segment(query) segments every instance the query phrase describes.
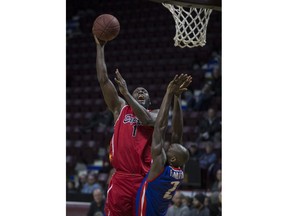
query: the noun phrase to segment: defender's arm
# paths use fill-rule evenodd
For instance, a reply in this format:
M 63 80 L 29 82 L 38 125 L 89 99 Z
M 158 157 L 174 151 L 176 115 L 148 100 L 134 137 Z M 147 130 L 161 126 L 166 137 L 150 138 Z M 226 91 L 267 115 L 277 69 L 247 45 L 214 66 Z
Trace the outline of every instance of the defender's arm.
M 151 152 L 153 160 L 153 164 L 152 165 L 148 176 L 148 180 L 151 180 L 155 178 L 162 171 L 164 166 L 166 162 L 166 154 L 164 150 L 165 136 L 168 125 L 169 109 L 174 93 L 178 90 L 183 82 L 187 77 L 187 75 L 185 75 L 181 74 L 178 78 L 177 74 L 174 79 L 170 82 L 168 86 L 164 97 L 155 123 L 154 128 L 152 139 Z
M 181 95 L 177 96 L 175 94 L 174 99 L 174 101 L 172 119 L 172 132 L 171 143 L 182 143 L 183 127 L 183 114 L 181 106 Z
M 167 143 L 164 147 L 165 151 L 169 149 L 170 144 L 175 143 L 181 144 L 182 143 L 183 129 L 183 114 L 181 106 L 181 94 L 185 91 L 192 81 L 192 77 L 190 76 L 187 77 L 187 78 L 181 86 L 180 88 L 181 90 L 174 94 L 174 101 L 172 119 L 172 132 L 171 143 Z

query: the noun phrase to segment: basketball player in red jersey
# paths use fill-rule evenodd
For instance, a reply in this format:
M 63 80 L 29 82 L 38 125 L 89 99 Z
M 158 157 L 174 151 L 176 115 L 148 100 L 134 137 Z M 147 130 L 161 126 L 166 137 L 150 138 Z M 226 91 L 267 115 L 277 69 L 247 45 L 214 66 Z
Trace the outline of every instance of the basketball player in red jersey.
M 132 96 L 129 92 L 125 81 L 117 69 L 115 73 L 116 76 L 115 81 L 118 85 L 120 93 L 124 96 L 125 100 L 119 96 L 114 85 L 108 76 L 104 55 L 105 42 L 100 41 L 94 36 L 97 47 L 96 68 L 97 72 L 97 76 L 104 98 L 105 102 L 112 113 L 114 117 L 114 132 L 110 144 L 110 160 L 112 165 L 116 171 L 112 177 L 107 192 L 107 197 L 105 207 L 105 212 L 107 216 L 130 216 L 135 215 L 135 203 L 137 191 L 144 177 L 149 170 L 151 165 L 151 146 L 153 127 L 159 110 L 147 110 L 150 104 L 150 100 L 148 92 L 145 88 L 139 87 L 134 90 Z

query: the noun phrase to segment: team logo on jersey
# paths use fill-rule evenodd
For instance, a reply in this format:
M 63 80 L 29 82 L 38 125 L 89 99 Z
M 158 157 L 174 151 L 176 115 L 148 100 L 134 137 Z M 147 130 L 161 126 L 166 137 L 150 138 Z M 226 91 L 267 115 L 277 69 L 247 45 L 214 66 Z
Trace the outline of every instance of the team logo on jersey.
M 141 125 L 142 124 L 139 119 L 138 119 L 131 114 L 126 114 L 124 119 L 123 122 L 124 124 L 131 123 L 129 124 L 134 124 L 135 123 L 137 125 Z
M 176 179 L 184 179 L 184 174 L 182 170 L 178 171 L 177 169 L 177 171 L 172 169 L 170 171 L 170 176 Z

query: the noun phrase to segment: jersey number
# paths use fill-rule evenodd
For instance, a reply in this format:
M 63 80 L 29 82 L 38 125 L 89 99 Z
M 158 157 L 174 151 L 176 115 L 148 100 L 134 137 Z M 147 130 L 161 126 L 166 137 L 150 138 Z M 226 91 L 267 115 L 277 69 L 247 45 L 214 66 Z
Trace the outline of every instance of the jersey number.
M 133 125 L 133 128 L 132 137 L 135 137 L 136 135 L 137 129 L 137 125 Z
M 165 199 L 171 199 L 172 197 L 171 193 L 176 190 L 177 187 L 180 182 L 178 181 L 174 181 L 170 183 L 174 186 L 166 192 L 163 197 Z

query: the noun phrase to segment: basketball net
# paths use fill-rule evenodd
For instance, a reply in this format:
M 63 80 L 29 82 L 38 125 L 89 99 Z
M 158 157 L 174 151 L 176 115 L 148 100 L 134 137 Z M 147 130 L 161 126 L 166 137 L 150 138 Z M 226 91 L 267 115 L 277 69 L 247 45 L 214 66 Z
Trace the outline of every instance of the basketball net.
M 206 43 L 206 32 L 209 19 L 212 9 L 187 7 L 185 8 L 181 6 L 168 4 L 166 3 L 162 3 L 164 7 L 165 7 L 172 13 L 175 23 L 176 30 L 176 34 L 174 38 L 174 45 L 182 48 L 186 47 L 193 48 L 191 47 L 204 46 Z

